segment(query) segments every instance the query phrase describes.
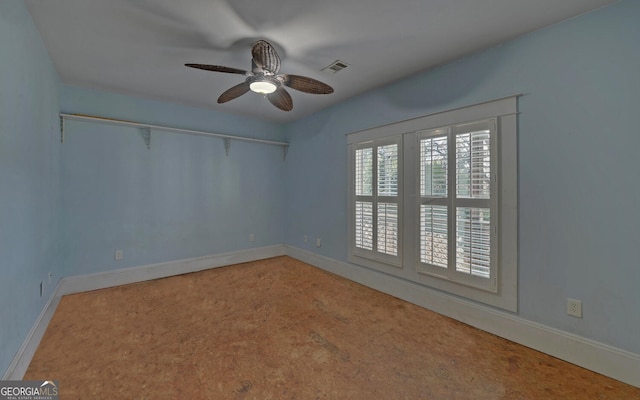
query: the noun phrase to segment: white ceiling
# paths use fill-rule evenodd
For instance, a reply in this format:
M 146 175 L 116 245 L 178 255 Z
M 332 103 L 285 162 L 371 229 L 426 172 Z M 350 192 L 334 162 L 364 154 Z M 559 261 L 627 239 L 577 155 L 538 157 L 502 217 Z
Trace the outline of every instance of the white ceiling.
M 327 0 L 319 1 L 281 0 L 25 0 L 63 82 L 67 84 L 157 99 L 249 116 L 276 122 L 292 121 L 363 92 L 457 58 L 614 2 L 610 0 Z M 290 90 L 294 104 L 294 110 L 286 113 L 274 107 L 260 95 L 250 92 L 228 103 L 216 104 L 217 97 L 228 88 L 243 81 L 243 76 L 185 68 L 184 63 L 200 63 L 250 69 L 250 47 L 256 39 L 266 39 L 275 45 L 282 59 L 281 73 L 304 75 L 320 80 L 334 87 L 335 93 L 328 95 L 311 95 Z M 336 60 L 342 60 L 351 66 L 335 74 L 319 71 Z

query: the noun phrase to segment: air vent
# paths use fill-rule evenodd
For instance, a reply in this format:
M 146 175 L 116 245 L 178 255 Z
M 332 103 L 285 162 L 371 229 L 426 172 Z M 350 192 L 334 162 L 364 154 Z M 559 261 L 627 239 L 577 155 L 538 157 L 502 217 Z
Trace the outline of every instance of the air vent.
M 321 71 L 331 73 L 336 73 L 348 67 L 350 65 L 340 60 L 336 60 L 336 61 L 321 70 Z

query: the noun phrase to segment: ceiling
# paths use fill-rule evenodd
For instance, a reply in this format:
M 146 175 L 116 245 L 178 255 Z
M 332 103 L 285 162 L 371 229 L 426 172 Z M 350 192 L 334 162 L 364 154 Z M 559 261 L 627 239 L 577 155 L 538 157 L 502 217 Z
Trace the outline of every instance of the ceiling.
M 65 84 L 109 91 L 200 107 L 277 122 L 288 122 L 312 113 L 353 96 L 421 71 L 614 2 L 610 0 L 327 0 L 320 1 L 278 0 L 25 0 L 58 72 Z M 289 113 L 277 109 L 260 95 L 250 92 L 225 104 L 217 104 L 216 99 L 224 90 L 244 81 L 244 76 L 186 68 L 185 63 L 212 64 L 250 70 L 251 45 L 259 38 L 272 42 L 282 59 L 281 73 L 303 75 L 323 81 L 335 89 L 333 94 L 315 95 L 289 90 L 295 107 Z M 320 71 L 338 59 L 350 65 L 336 74 Z

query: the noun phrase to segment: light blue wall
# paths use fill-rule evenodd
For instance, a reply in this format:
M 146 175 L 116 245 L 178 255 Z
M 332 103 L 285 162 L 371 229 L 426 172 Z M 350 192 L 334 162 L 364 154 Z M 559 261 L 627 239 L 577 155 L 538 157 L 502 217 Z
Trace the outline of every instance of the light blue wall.
M 627 0 L 520 38 L 513 41 L 363 95 L 288 126 L 288 134 L 292 145 L 287 160 L 287 243 L 346 262 L 347 158 L 344 133 L 519 93 L 527 94 L 519 99 L 519 274 L 519 314 L 524 318 L 640 354 L 640 265 L 638 261 L 640 242 L 640 166 L 639 160 L 640 137 L 640 1 Z M 584 319 L 576 319 L 566 315 L 566 301 L 569 297 L 583 300 Z M 318 250 L 314 245 L 315 236 L 323 238 L 323 246 Z M 302 239 L 306 233 L 312 239 L 306 244 Z
M 58 77 L 28 12 L 22 1 L 0 1 L 0 376 L 7 367 L 44 306 L 59 276 L 57 260 L 59 240 L 57 234 L 59 219 L 57 209 L 59 202 L 59 155 L 57 119 L 59 90 Z M 48 283 L 48 272 L 55 273 L 52 285 Z M 45 281 L 43 298 L 39 294 L 41 281 Z
M 520 257 L 519 304 L 522 317 L 640 354 L 640 300 L 638 263 L 640 186 L 638 182 L 640 63 L 640 1 L 627 0 L 358 97 L 285 127 L 216 112 L 61 85 L 23 2 L 0 1 L 0 272 L 0 371 L 5 370 L 52 291 L 46 275 L 51 271 L 55 277 L 82 274 L 287 242 L 342 261 L 346 259 L 346 133 L 356 130 L 518 93 L 528 94 L 520 99 L 519 135 Z M 65 144 L 59 144 L 57 112 L 63 111 L 279 140 L 286 133 L 292 144 L 285 162 L 280 148 L 233 141 L 228 158 L 222 142 L 218 139 L 153 132 L 149 150 L 135 129 L 78 122 L 67 123 Z M 564 315 L 567 296 L 584 300 L 584 319 L 575 319 Z M 115 262 L 113 250 L 123 249 L 124 260 Z M 45 281 L 45 297 L 39 298 L 39 282 Z M 322 248 L 314 248 L 316 237 L 322 238 Z M 248 234 L 254 233 L 257 241 L 249 243 Z
M 150 150 L 146 146 L 138 129 L 74 121 L 67 121 L 61 159 L 62 187 L 62 205 L 63 275 L 76 275 L 284 243 L 284 164 L 282 147 L 233 141 L 227 157 L 222 139 L 152 131 Z M 281 141 L 283 137 L 281 126 L 215 112 L 126 96 L 64 86 L 62 112 L 95 115 L 188 129 L 255 137 Z M 114 259 L 114 249 L 123 249 L 124 258 L 120 262 Z M 248 241 L 250 233 L 255 234 L 255 242 Z

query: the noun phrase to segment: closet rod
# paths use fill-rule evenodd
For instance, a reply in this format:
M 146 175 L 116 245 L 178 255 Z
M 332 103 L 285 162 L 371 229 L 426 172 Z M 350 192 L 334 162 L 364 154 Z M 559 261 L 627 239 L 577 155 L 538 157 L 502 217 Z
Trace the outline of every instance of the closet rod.
M 192 135 L 207 136 L 230 140 L 234 140 L 241 141 L 258 143 L 288 147 L 290 143 L 239 136 L 230 135 L 201 131 L 164 126 L 147 124 L 130 121 L 121 120 L 87 115 L 59 113 L 61 120 L 71 120 L 92 122 L 134 127 L 138 128 L 172 132 Z M 63 135 L 65 125 L 61 124 L 61 134 Z

